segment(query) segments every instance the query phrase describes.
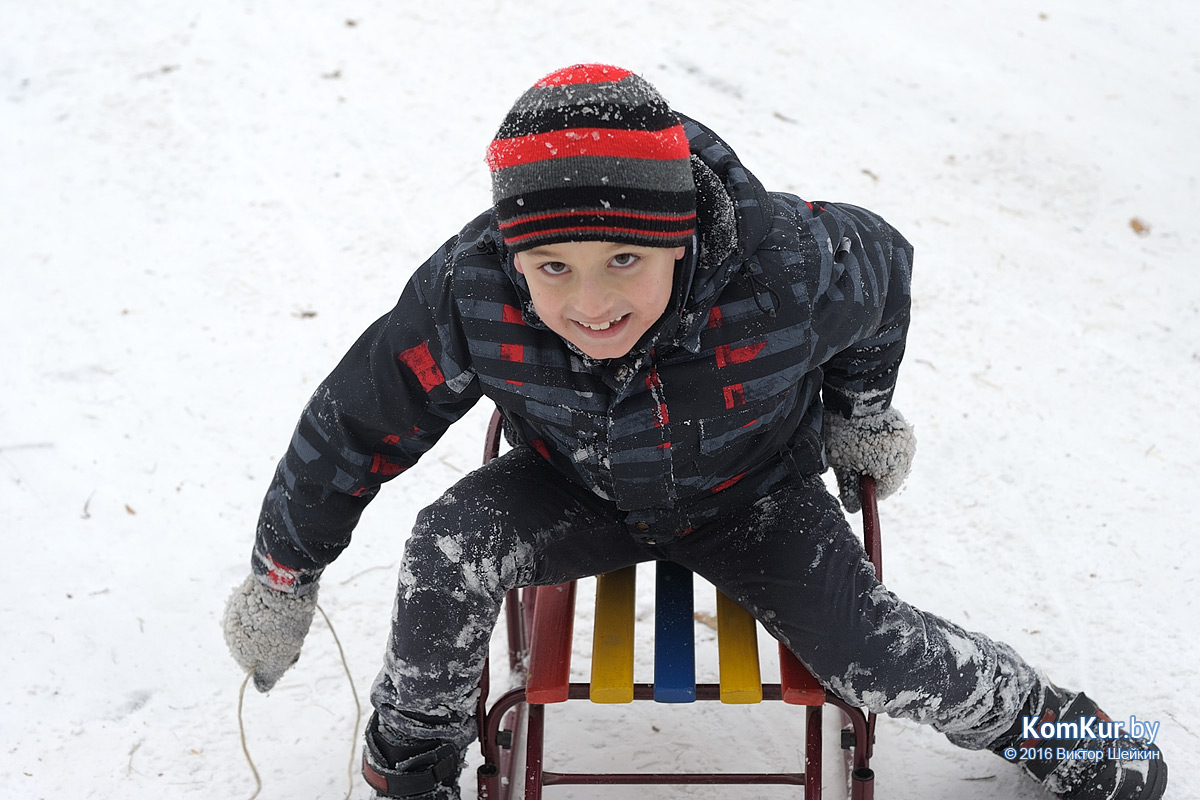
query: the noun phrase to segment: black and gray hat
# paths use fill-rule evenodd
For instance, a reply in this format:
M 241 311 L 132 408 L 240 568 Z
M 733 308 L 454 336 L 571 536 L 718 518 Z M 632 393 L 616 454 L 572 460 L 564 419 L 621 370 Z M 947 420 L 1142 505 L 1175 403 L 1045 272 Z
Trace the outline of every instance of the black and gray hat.
M 614 241 L 652 247 L 673 247 L 690 242 L 696 223 L 696 204 L 688 141 L 679 119 L 652 85 L 626 69 L 590 63 L 561 69 L 543 78 L 517 100 L 488 149 L 487 162 L 492 175 L 493 201 L 503 239 L 510 250 L 519 251 L 547 244 L 570 241 Z

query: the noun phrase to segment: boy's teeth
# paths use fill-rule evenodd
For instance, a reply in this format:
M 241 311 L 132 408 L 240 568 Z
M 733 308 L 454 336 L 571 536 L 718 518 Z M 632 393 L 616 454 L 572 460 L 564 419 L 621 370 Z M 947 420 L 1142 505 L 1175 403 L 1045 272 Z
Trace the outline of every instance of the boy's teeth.
M 602 331 L 607 329 L 612 326 L 615 322 L 619 321 L 620 318 L 597 324 L 593 324 L 582 322 L 580 324 L 594 331 Z

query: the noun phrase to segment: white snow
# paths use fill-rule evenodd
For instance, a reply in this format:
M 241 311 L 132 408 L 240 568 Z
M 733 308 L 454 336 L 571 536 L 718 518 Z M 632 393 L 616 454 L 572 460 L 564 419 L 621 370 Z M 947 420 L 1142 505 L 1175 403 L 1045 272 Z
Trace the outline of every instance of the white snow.
M 711 124 L 771 188 L 875 209 L 916 245 L 915 320 L 896 402 L 918 431 L 916 468 L 905 490 L 882 506 L 886 580 L 907 601 L 1009 642 L 1063 685 L 1085 689 L 1115 718 L 1158 720 L 1175 798 L 1200 797 L 1195 490 L 1200 481 L 1200 278 L 1196 278 L 1200 107 L 1200 12 L 1192 0 L 957 3 L 738 4 L 673 0 L 636 4 L 340 2 L 6 3 L 0 27 L 0 326 L 5 401 L 0 411 L 0 534 L 4 542 L 0 796 L 15 798 L 248 798 L 254 787 L 237 738 L 236 703 L 241 676 L 221 640 L 219 617 L 228 592 L 245 576 L 258 506 L 305 399 L 363 328 L 390 307 L 413 267 L 489 202 L 484 150 L 509 105 L 539 76 L 575 61 L 612 61 L 647 76 L 678 109 Z M 552 709 L 550 758 L 588 768 L 793 768 L 801 724 L 788 708 Z M 363 700 L 382 658 L 403 538 L 418 510 L 479 461 L 486 410 L 481 408 L 380 496 L 323 582 L 320 601 L 337 627 Z M 342 798 L 355 709 L 329 630 L 317 619 L 300 662 L 268 696 L 246 697 L 247 736 L 269 798 Z M 991 754 L 957 751 L 932 730 L 882 719 L 874 762 L 881 798 L 1041 798 L 1036 788 Z M 786 797 L 783 790 L 639 788 L 638 797 Z M 629 797 L 620 790 L 550 789 L 550 798 Z M 642 581 L 638 614 L 651 616 L 650 581 Z

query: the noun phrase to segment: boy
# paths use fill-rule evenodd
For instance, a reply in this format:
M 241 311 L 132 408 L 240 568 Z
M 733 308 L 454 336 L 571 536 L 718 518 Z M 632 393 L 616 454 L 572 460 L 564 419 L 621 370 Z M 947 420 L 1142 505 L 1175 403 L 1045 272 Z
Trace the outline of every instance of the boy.
M 876 477 L 880 498 L 893 493 L 906 477 L 916 444 L 910 426 L 890 404 L 908 328 L 911 246 L 880 218 L 859 208 L 768 193 L 712 131 L 673 112 L 653 87 L 625 69 L 581 64 L 549 74 L 518 99 L 488 150 L 494 204 L 418 269 L 394 310 L 370 327 L 311 398 L 265 500 L 252 560 L 253 574 L 230 597 L 223 626 L 234 657 L 265 692 L 297 658 L 312 617 L 320 571 L 346 547 L 357 518 L 383 482 L 408 468 L 483 395 L 502 409 L 514 444 L 512 451 L 470 474 L 420 515 L 405 549 L 385 664 L 371 691 L 375 711 L 365 732 L 364 775 L 381 797 L 456 798 L 463 750 L 475 736 L 474 697 L 493 626 L 508 588 L 556 583 L 654 559 L 671 559 L 697 572 L 747 608 L 836 694 L 858 706 L 931 724 L 960 746 L 1010 753 L 1044 723 L 1107 719 L 1085 695 L 1056 688 L 1006 645 L 909 606 L 881 585 L 819 474 L 832 464 L 846 509 L 858 510 L 853 487 L 861 473 Z M 1021 760 L 1029 775 L 1070 800 L 1153 800 L 1164 793 L 1167 771 L 1154 744 L 1122 738 L 1118 745 L 1153 757 L 1146 761 Z M 1073 749 L 1103 745 L 1086 736 L 1051 743 Z

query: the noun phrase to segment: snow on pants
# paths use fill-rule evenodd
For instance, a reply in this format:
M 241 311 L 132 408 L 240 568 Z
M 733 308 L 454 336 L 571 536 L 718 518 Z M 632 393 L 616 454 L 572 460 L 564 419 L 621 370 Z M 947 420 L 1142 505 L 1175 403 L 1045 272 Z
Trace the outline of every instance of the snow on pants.
M 403 557 L 385 664 L 372 688 L 372 699 L 387 734 L 400 740 L 443 739 L 465 747 L 476 735 L 474 716 L 478 685 L 493 629 L 507 590 L 528 585 L 552 585 L 650 560 L 673 560 L 703 577 L 747 609 L 839 697 L 870 710 L 933 725 L 960 746 L 976 749 L 988 746 L 1013 724 L 1038 676 L 1010 647 L 910 606 L 879 583 L 859 541 L 819 476 L 788 476 L 770 492 L 663 544 L 648 544 L 622 511 L 569 481 L 528 448 L 519 447 L 468 475 L 419 515 Z

